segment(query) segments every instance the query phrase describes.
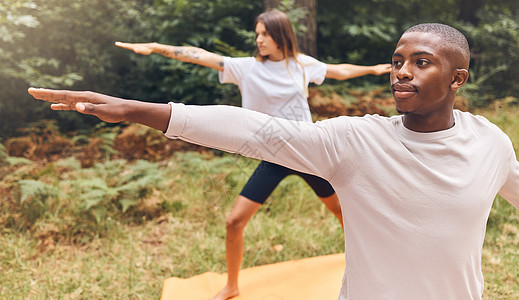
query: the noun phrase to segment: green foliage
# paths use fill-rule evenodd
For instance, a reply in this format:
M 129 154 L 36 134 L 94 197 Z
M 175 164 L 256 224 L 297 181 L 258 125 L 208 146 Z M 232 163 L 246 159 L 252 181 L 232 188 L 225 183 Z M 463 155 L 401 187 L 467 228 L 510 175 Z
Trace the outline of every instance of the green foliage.
M 486 105 L 493 100 L 504 98 L 510 96 L 519 97 L 519 86 L 515 83 L 519 77 L 519 10 L 514 13 L 507 11 L 485 11 L 480 11 L 478 15 L 481 21 L 478 25 L 467 25 L 463 28 L 467 31 L 472 50 L 471 79 L 465 91 L 462 88 L 461 91 L 471 99 L 473 104 L 479 106 Z
M 21 194 L 20 203 L 24 204 L 23 203 L 28 200 L 36 199 L 42 201 L 56 194 L 53 187 L 45 183 L 39 181 L 31 180 L 19 180 L 18 183 L 21 190 Z
M 467 35 L 472 49 L 471 77 L 468 84 L 460 90 L 461 94 L 468 97 L 473 105 L 488 105 L 492 100 L 510 96 L 519 97 L 519 90 L 514 80 L 519 77 L 518 68 L 519 60 L 518 55 L 519 51 L 518 32 L 519 5 L 517 1 L 483 1 L 483 6 L 476 13 L 478 23 L 471 24 L 462 19 L 460 12 L 468 8 L 462 6 L 464 1 L 445 0 L 437 1 L 425 1 L 377 0 L 350 2 L 341 2 L 324 0 L 319 2 L 318 15 L 318 44 L 320 56 L 331 62 L 345 61 L 358 64 L 369 64 L 389 62 L 391 54 L 400 35 L 405 29 L 417 23 L 436 22 L 448 24 L 458 28 Z M 356 79 L 351 81 L 358 84 L 359 80 Z
M 165 44 L 176 45 L 189 45 L 198 47 L 227 56 L 242 56 L 251 55 L 255 47 L 255 36 L 252 28 L 256 16 L 261 10 L 261 2 L 233 1 L 220 0 L 216 1 L 185 1 L 159 1 L 155 6 L 153 12 L 153 18 L 159 21 L 157 33 L 151 38 Z M 165 73 L 162 79 L 158 79 L 157 83 L 161 92 L 167 95 L 167 99 L 173 99 L 192 104 L 232 104 L 236 105 L 240 103 L 239 91 L 235 85 L 223 85 L 219 83 L 217 71 L 201 66 L 188 64 L 161 57 L 152 57 L 158 64 L 157 68 Z M 199 21 L 201 15 L 205 16 L 203 22 Z
M 4 145 L 1 142 L 0 145 L 0 166 L 1 166 L 6 163 L 6 159 L 8 158 L 8 154 L 6 153 L 6 149 Z
M 178 101 L 193 104 L 240 104 L 240 95 L 236 86 L 219 84 L 217 72 L 208 68 L 179 62 L 158 55 L 142 56 L 114 46 L 114 41 L 141 42 L 153 41 L 175 45 L 192 45 L 227 56 L 254 55 L 255 48 L 254 19 L 263 9 L 263 1 L 221 0 L 163 0 L 151 1 L 125 0 L 105 1 L 93 0 L 77 1 L 55 0 L 10 0 L 0 2 L 0 121 L 0 136 L 7 137 L 21 134 L 15 129 L 25 127 L 28 123 L 48 118 L 56 119 L 60 127 L 68 131 L 88 128 L 100 122 L 96 118 L 72 113 L 50 111 L 47 104 L 33 100 L 25 91 L 29 85 L 80 90 L 94 90 L 116 96 L 157 102 Z M 321 0 L 317 9 L 318 37 L 318 59 L 328 63 L 346 62 L 365 65 L 388 62 L 400 34 L 411 25 L 424 22 L 443 22 L 459 28 L 468 36 L 473 49 L 472 71 L 469 83 L 461 92 L 477 105 L 483 105 L 496 98 L 519 97 L 519 90 L 515 81 L 518 76 L 518 22 L 519 2 L 507 0 L 493 1 L 485 0 L 476 15 L 477 22 L 469 23 L 462 15 L 466 10 L 461 0 L 418 1 L 391 0 L 345 1 Z M 304 10 L 296 7 L 296 0 L 282 0 L 280 8 L 289 14 L 298 33 L 306 31 L 297 20 L 306 15 Z M 376 84 L 387 84 L 386 76 L 368 76 L 349 81 L 354 85 L 360 85 L 367 81 Z
M 146 198 L 152 193 L 154 189 L 160 189 L 164 187 L 164 182 L 166 177 L 163 169 L 159 168 L 156 164 L 143 160 L 139 160 L 118 180 L 116 187 L 118 194 L 118 201 L 124 214 L 127 210 L 131 207 L 136 205 L 140 199 Z
M 12 172 L 4 178 L 0 187 L 17 187 L 12 194 L 17 203 L 12 205 L 7 219 L 3 219 L 5 225 L 20 228 L 29 228 L 35 232 L 39 232 L 51 224 L 60 229 L 60 233 L 64 238 L 81 239 L 83 235 L 90 236 L 106 233 L 110 219 L 124 216 L 138 222 L 142 221 L 141 217 L 156 214 L 160 207 L 160 202 L 153 207 L 146 207 L 146 199 L 151 196 L 153 192 L 165 187 L 164 183 L 168 178 L 158 164 L 140 160 L 130 164 L 123 160 L 114 160 L 96 164 L 91 168 L 81 168 L 80 162 L 73 157 L 48 164 L 42 168 L 33 163 L 26 167 L 18 165 L 16 172 Z M 0 207 L 9 208 L 10 201 L 0 203 Z
M 74 2 L 59 0 L 11 0 L 6 4 L 0 4 L 0 32 L 8 32 L 2 35 L 4 42 L 0 44 L 0 80 L 4 83 L 0 87 L 0 136 L 11 136 L 16 134 L 16 128 L 25 127 L 28 122 L 52 117 L 59 121 L 60 126 L 73 127 L 77 128 L 98 122 L 95 118 L 82 117 L 72 114 L 51 112 L 46 104 L 34 101 L 26 92 L 28 86 L 35 86 L 53 88 L 92 89 L 114 93 L 120 96 L 144 96 L 136 93 L 135 82 L 140 82 L 148 74 L 140 72 L 130 72 L 127 67 L 132 65 L 127 56 L 118 57 L 122 51 L 112 43 L 122 37 L 143 33 L 141 14 L 149 4 L 139 1 L 101 1 L 93 0 Z
M 2 42 L 0 48 L 0 81 L 4 82 L 0 87 L 0 136 L 12 135 L 14 130 L 21 125 L 24 120 L 30 120 L 31 115 L 41 113 L 41 106 L 37 106 L 27 111 L 31 107 L 28 96 L 25 92 L 27 85 L 36 85 L 52 87 L 69 87 L 81 78 L 80 74 L 70 71 L 64 71 L 63 67 L 59 60 L 53 57 L 46 57 L 41 55 L 36 48 L 28 46 L 33 42 L 29 33 L 43 26 L 39 14 L 40 7 L 37 1 L 23 0 L 13 0 L 0 3 L 0 34 Z
M 31 226 L 40 218 L 45 214 L 48 209 L 48 200 L 51 198 L 56 196 L 57 192 L 56 188 L 53 186 L 40 181 L 32 180 L 19 180 L 18 184 L 20 188 L 20 198 L 19 202 L 21 209 L 21 214 L 26 226 Z
M 290 20 L 293 28 L 294 28 L 294 32 L 297 36 L 304 34 L 307 30 L 306 26 L 301 22 L 308 15 L 308 11 L 304 8 L 297 6 L 294 0 L 281 0 L 277 8 L 279 10 L 285 13 Z

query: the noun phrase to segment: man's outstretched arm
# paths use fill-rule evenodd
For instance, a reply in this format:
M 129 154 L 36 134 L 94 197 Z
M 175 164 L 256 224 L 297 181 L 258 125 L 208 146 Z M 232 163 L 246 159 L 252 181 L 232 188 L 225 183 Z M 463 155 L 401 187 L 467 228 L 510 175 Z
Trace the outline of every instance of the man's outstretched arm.
M 345 149 L 347 126 L 343 126 L 344 121 L 338 118 L 317 123 L 292 121 L 237 107 L 218 105 L 200 106 L 175 103 L 165 104 L 148 103 L 135 100 L 126 100 L 92 92 L 80 92 L 30 88 L 29 93 L 38 99 L 52 103 L 51 108 L 55 110 L 74 110 L 84 114 L 94 115 L 107 122 L 118 122 L 125 121 L 136 122 L 163 131 L 168 138 L 177 138 L 192 143 L 269 161 L 306 173 L 317 175 L 326 179 L 330 177 L 336 169 Z
M 128 100 L 92 92 L 42 89 L 38 88 L 29 88 L 28 91 L 34 98 L 52 103 L 50 109 L 57 110 L 72 110 L 80 113 L 93 115 L 106 122 L 115 123 L 126 121 L 139 123 L 162 131 L 166 131 L 169 123 L 171 109 L 169 104 L 163 104 L 143 102 L 134 100 Z

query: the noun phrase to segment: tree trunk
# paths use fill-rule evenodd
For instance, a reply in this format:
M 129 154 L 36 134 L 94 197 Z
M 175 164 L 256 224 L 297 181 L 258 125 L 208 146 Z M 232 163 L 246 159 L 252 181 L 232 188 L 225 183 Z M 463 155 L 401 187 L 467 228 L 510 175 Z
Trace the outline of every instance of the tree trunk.
M 279 5 L 280 1 L 281 0 L 264 0 L 264 3 L 265 11 L 269 10 L 273 8 L 275 8 Z
M 307 28 L 306 32 L 300 32 L 297 36 L 298 44 L 300 51 L 311 56 L 316 57 L 317 55 L 317 46 L 316 42 L 317 30 L 317 0 L 295 0 L 294 3 L 296 8 L 301 7 L 305 9 L 307 13 L 305 19 L 297 21 L 302 24 Z M 279 6 L 280 0 L 264 0 L 265 11 Z
M 316 20 L 317 16 L 317 0 L 296 0 L 295 2 L 297 7 L 304 7 L 307 11 L 306 19 L 305 17 L 302 22 L 308 30 L 299 36 L 298 34 L 298 43 L 301 51 L 311 56 L 316 57 L 317 55 L 317 46 L 316 42 L 317 28 L 317 24 Z

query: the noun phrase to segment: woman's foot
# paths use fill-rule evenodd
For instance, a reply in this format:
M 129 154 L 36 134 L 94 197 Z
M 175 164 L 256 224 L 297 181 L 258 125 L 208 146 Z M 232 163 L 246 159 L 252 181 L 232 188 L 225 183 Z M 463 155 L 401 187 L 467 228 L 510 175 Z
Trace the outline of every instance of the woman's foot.
M 233 288 L 226 286 L 216 295 L 209 299 L 212 300 L 224 300 L 233 298 L 239 295 L 239 289 L 237 288 Z

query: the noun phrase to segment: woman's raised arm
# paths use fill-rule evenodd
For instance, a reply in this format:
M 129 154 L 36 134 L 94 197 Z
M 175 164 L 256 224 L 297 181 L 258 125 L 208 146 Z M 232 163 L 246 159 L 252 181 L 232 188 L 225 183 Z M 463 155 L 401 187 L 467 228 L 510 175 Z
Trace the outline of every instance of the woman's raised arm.
M 144 55 L 149 55 L 153 53 L 160 54 L 167 57 L 189 63 L 197 64 L 218 70 L 219 71 L 223 71 L 224 67 L 224 61 L 222 56 L 197 47 L 187 46 L 174 46 L 155 43 L 130 43 L 116 42 L 115 45 L 119 47 L 133 51 L 136 53 Z

